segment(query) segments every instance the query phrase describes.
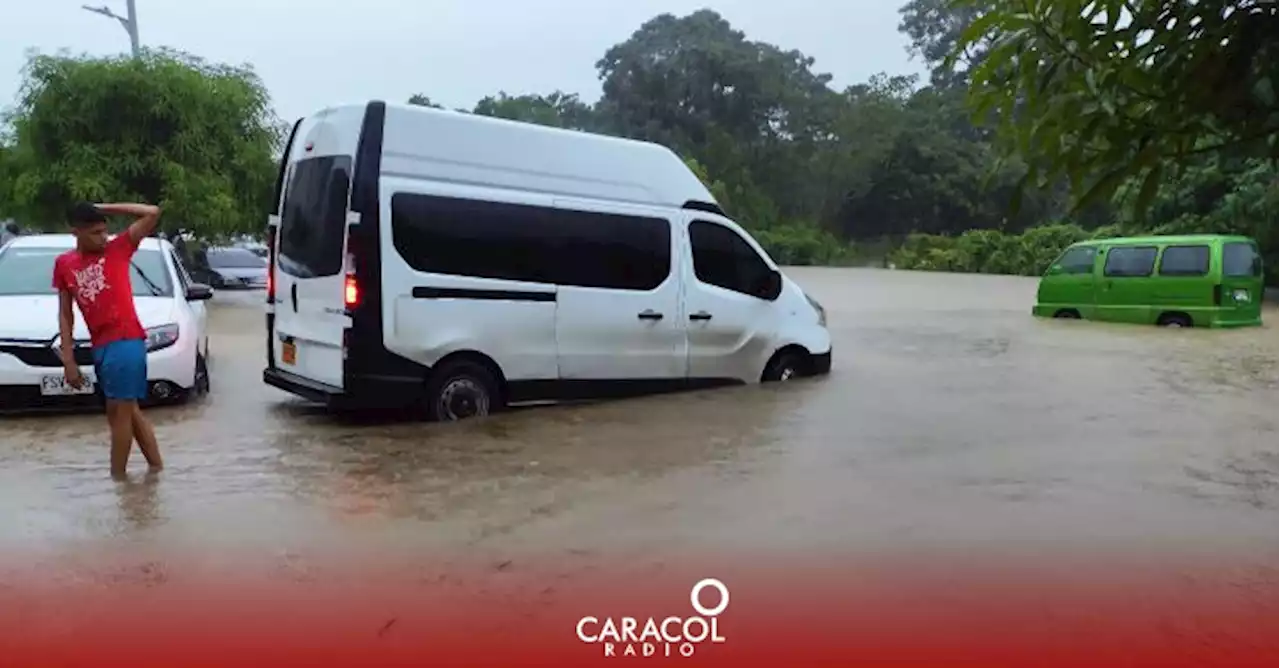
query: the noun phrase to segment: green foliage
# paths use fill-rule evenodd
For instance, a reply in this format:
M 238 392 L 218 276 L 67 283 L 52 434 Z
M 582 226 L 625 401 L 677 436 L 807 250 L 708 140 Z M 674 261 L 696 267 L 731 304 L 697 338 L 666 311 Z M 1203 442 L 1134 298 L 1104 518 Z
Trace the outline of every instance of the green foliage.
M 75 200 L 151 202 L 164 207 L 166 223 L 211 236 L 251 231 L 261 227 L 274 182 L 276 152 L 281 131 L 261 82 L 249 69 L 212 64 L 186 54 L 165 50 L 147 50 L 140 59 L 34 55 L 28 62 L 18 102 L 8 117 L 14 140 L 1 169 L 5 174 L 0 199 L 23 222 L 40 228 L 58 227 L 64 220 L 66 207 Z
M 971 230 L 956 236 L 917 234 L 910 235 L 904 244 L 889 256 L 895 268 L 932 271 L 973 272 L 1035 276 L 1041 275 L 1066 247 L 1075 242 L 1091 238 L 1091 232 L 1073 224 L 1054 224 L 1030 229 L 1020 234 L 1008 234 L 994 230 Z
M 1174 176 L 1199 154 L 1216 153 L 1262 157 L 1275 165 L 1277 124 L 1277 4 L 1270 0 L 1228 0 L 1194 3 L 1183 0 L 1091 0 L 958 0 L 953 6 L 979 12 L 953 47 L 952 63 L 979 46 L 985 51 L 982 62 L 970 72 L 970 94 L 976 117 L 985 120 L 994 114 L 1006 152 L 1019 154 L 1031 166 L 1024 184 L 1043 187 L 1065 177 L 1078 204 L 1108 200 L 1125 182 L 1135 178 L 1140 185 L 1129 201 L 1138 216 L 1153 199 L 1167 172 Z

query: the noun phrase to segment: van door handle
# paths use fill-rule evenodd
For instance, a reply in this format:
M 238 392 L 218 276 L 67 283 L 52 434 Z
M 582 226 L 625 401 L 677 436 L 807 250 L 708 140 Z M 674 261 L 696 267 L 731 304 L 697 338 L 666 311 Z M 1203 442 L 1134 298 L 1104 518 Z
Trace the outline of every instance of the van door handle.
M 295 282 L 291 284 L 290 294 L 291 296 L 291 301 L 294 312 L 297 312 L 298 308 L 298 304 L 297 283 Z
M 647 320 L 658 321 L 664 319 L 664 314 L 648 309 L 636 315 L 640 320 Z
M 694 321 L 706 321 L 711 319 L 712 315 L 704 311 L 700 311 L 689 315 L 689 320 Z

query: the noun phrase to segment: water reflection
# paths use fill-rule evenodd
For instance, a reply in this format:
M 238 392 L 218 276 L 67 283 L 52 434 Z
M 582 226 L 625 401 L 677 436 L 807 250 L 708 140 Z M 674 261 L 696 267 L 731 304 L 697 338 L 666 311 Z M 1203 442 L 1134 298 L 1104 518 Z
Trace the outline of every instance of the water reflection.
M 161 472 L 149 471 L 143 474 L 131 474 L 125 479 L 114 481 L 122 528 L 126 532 L 141 532 L 163 524 L 167 519 L 162 512 L 159 495 Z

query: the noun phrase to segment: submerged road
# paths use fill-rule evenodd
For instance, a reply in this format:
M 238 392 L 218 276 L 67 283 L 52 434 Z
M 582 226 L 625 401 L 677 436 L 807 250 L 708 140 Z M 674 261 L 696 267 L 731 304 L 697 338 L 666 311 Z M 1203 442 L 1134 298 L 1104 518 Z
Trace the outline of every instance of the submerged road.
M 789 272 L 827 306 L 837 354 L 831 377 L 782 386 L 734 388 L 596 404 L 524 409 L 472 424 L 346 424 L 260 382 L 264 340 L 260 293 L 224 293 L 211 303 L 212 395 L 186 407 L 151 410 L 169 467 L 157 480 L 145 480 L 135 455 L 136 483 L 117 486 L 106 477 L 105 421 L 98 415 L 9 417 L 0 422 L 0 507 L 0 547 L 59 549 L 86 540 L 301 544 L 341 540 L 344 534 L 406 546 L 529 548 L 577 543 L 756 547 L 887 544 L 1008 540 L 1240 540 L 1276 546 L 1277 338 L 1275 310 L 1266 311 L 1266 328 L 1234 331 L 1187 331 L 1033 319 L 1028 313 L 1036 282 L 1012 277 L 812 268 Z

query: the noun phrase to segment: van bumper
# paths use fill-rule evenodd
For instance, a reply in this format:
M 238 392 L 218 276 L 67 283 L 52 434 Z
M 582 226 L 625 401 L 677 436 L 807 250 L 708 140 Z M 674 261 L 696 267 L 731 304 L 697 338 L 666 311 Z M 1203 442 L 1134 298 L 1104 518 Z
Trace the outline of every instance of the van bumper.
M 811 363 L 810 370 L 811 374 L 816 376 L 821 375 L 826 375 L 830 373 L 832 362 L 832 355 L 833 349 L 829 349 L 826 353 L 811 355 Z
M 308 400 L 323 404 L 331 408 L 339 408 L 348 404 L 348 397 L 342 388 L 330 385 L 309 379 L 275 368 L 268 368 L 263 370 L 263 380 L 266 384 L 296 395 Z

